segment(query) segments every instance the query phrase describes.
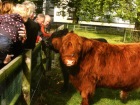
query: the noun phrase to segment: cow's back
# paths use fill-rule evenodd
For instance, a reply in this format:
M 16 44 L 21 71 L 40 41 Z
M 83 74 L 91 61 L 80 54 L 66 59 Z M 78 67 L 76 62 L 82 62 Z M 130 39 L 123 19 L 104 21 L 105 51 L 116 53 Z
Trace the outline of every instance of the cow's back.
M 80 67 L 82 68 L 79 70 L 84 70 L 85 75 L 91 77 L 91 79 L 96 78 L 97 80 L 97 86 L 107 87 L 114 88 L 121 88 L 130 90 L 134 88 L 138 88 L 140 85 L 140 78 L 139 80 L 140 72 L 140 44 L 136 43 L 137 44 L 131 44 L 115 45 L 111 45 L 106 43 L 104 44 L 100 44 L 102 45 L 97 47 L 99 48 L 96 48 L 96 52 L 94 48 L 91 54 L 91 51 L 88 55 L 88 52 L 81 60 Z M 93 46 L 96 47 L 98 46 Z M 100 43 L 99 41 L 98 43 Z

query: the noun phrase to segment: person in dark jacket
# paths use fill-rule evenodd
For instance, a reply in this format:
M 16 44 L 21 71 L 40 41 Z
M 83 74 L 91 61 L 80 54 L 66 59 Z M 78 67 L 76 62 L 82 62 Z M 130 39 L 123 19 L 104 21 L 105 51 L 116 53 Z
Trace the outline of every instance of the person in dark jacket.
M 33 20 L 35 16 L 36 7 L 34 3 L 30 1 L 27 0 L 22 3 L 22 4 L 26 6 L 28 9 L 28 13 L 29 17 L 26 23 L 25 24 L 26 31 L 27 39 L 24 44 L 24 48 L 27 49 L 32 49 L 33 50 L 35 48 L 37 36 L 40 29 L 40 25 L 37 23 L 33 21 L 35 20 Z
M 33 50 L 35 48 L 37 35 L 38 35 L 38 30 L 39 32 L 40 28 L 39 24 L 35 22 L 31 19 L 29 18 L 27 22 L 25 24 L 27 38 L 24 44 L 24 48 L 27 49 L 32 49 Z

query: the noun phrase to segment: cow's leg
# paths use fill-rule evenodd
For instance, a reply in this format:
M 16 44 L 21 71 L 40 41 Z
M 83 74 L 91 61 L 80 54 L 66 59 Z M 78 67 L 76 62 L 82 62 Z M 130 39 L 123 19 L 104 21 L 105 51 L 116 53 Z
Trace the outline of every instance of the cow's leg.
M 64 82 L 63 86 L 61 90 L 62 92 L 66 92 L 68 88 L 69 84 L 69 74 L 63 63 L 61 59 L 60 58 L 60 63 L 61 69 L 63 76 Z
M 89 105 L 88 100 L 88 98 L 82 98 L 82 102 L 81 105 Z
M 92 97 L 95 92 L 95 86 L 91 86 L 89 85 L 90 86 L 86 88 L 85 86 L 85 89 L 87 90 L 82 90 L 81 93 L 82 101 L 81 105 L 89 105 L 89 98 L 91 98 L 91 95 Z
M 82 100 L 81 105 L 89 105 L 89 101 L 87 92 L 86 91 L 82 91 L 81 94 Z
M 122 89 L 120 93 L 120 97 L 122 100 L 126 100 L 128 96 L 128 92 L 127 92 L 123 90 Z
M 63 76 L 64 82 L 62 89 L 62 92 L 66 92 L 68 90 L 69 84 L 69 76 L 68 72 L 66 72 L 65 68 L 64 70 L 62 69 Z

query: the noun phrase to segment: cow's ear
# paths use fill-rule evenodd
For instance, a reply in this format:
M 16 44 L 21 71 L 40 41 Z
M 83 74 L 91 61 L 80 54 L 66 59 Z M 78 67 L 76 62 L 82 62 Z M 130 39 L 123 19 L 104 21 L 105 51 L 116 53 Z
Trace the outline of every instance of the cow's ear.
M 62 38 L 53 38 L 52 42 L 54 49 L 59 51 L 60 48 L 62 44 Z
M 92 45 L 93 45 L 91 40 L 85 39 L 84 38 L 82 46 L 82 50 L 84 53 L 88 52 L 92 49 Z

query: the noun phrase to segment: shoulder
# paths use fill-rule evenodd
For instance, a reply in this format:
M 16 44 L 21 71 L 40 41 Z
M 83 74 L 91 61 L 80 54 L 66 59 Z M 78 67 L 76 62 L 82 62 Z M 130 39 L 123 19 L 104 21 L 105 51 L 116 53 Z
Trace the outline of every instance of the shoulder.
M 10 17 L 16 21 L 22 22 L 23 24 L 23 20 L 22 17 L 18 14 L 11 14 Z
M 30 19 L 29 18 L 25 24 L 25 26 L 32 28 L 39 28 L 40 27 L 39 24 Z
M 38 24 L 32 20 L 30 19 L 28 19 L 28 20 L 25 24 L 26 31 L 31 34 L 33 34 L 37 35 L 38 33 L 39 30 L 40 32 L 40 28 L 39 24 Z
M 4 20 L 6 22 L 16 22 L 23 23 L 23 21 L 20 15 L 18 14 L 3 14 L 5 15 L 0 15 L 0 20 Z

